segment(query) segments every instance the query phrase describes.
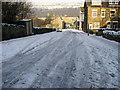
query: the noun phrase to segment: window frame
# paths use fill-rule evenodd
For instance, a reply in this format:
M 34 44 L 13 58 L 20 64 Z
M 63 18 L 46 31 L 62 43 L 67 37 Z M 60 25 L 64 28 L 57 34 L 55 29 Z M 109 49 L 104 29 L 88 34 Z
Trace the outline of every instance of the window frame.
M 99 29 L 100 27 L 100 22 L 94 22 L 94 29 Z
M 110 4 L 118 4 L 119 1 L 117 0 L 110 0 L 109 3 Z
M 116 13 L 116 9 L 110 9 L 110 18 L 111 17 L 115 17 Z M 111 12 L 114 11 L 114 14 L 112 13 Z M 113 16 L 113 15 L 114 15 L 115 16 Z
M 103 9 L 101 11 L 101 17 L 104 18 L 106 17 L 106 11 L 107 10 Z M 104 17 L 103 15 L 104 12 Z
M 97 9 L 93 9 L 92 12 L 92 18 L 97 18 L 98 16 L 98 10 Z M 93 15 L 96 14 L 96 16 Z

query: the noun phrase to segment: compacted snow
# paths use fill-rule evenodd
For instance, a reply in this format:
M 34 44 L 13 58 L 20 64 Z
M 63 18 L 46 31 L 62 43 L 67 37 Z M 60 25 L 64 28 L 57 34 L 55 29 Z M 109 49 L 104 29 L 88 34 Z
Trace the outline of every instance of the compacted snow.
M 118 43 L 113 41 L 108 40 L 101 37 L 98 37 L 93 35 L 87 36 L 87 34 L 86 33 L 74 30 L 65 30 L 62 32 L 54 32 L 26 37 L 22 38 L 5 41 L 2 42 L 2 68 L 3 88 L 95 88 L 117 88 L 119 87 L 118 80 Z

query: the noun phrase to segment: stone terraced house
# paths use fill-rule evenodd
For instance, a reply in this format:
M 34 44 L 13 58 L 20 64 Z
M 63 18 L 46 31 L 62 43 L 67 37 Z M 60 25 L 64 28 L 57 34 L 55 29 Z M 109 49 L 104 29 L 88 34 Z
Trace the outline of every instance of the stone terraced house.
M 102 28 L 115 29 L 119 29 L 120 27 L 120 1 L 118 0 L 86 0 L 84 4 L 84 31 L 88 32 L 86 31 L 91 30 L 95 32 L 97 29 Z

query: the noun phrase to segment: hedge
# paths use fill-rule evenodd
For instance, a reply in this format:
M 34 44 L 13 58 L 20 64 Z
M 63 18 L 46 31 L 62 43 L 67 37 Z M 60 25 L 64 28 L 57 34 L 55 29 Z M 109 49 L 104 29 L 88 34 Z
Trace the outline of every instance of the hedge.
M 120 42 L 120 36 L 119 35 L 115 35 L 103 34 L 103 37 L 108 39 L 113 40 L 115 41 Z
M 24 26 L 16 25 L 15 26 L 9 25 L 2 25 L 2 40 L 6 40 L 20 37 L 26 36 L 26 30 Z
M 46 28 L 38 27 L 34 27 L 33 29 L 33 33 L 36 34 L 48 33 L 49 32 L 56 31 L 56 29 L 54 28 Z

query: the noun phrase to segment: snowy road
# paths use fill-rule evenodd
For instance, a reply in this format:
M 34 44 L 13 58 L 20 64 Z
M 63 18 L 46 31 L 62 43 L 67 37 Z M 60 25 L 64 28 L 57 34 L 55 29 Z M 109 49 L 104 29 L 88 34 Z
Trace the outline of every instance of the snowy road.
M 100 88 L 98 87 L 117 88 L 118 86 L 118 43 L 116 42 L 107 40 L 101 37 L 97 37 L 93 35 L 87 36 L 87 34 L 83 32 L 73 31 L 66 30 L 68 31 L 58 32 L 54 32 L 45 34 L 26 37 L 24 38 L 5 41 L 3 43 L 3 61 L 2 66 L 3 74 L 3 87 L 6 88 L 31 88 L 29 87 L 36 88 L 88 88 L 95 87 Z

